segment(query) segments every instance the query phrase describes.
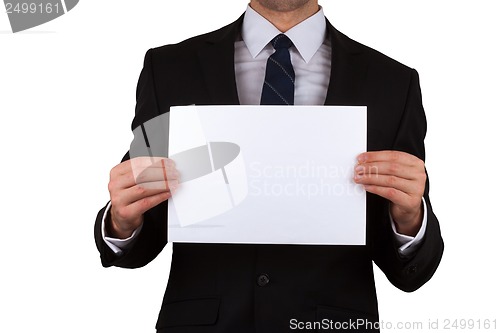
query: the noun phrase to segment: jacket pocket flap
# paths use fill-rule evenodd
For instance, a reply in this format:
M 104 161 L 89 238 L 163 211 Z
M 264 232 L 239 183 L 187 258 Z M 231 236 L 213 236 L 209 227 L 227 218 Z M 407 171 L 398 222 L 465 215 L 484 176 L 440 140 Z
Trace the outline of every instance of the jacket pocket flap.
M 216 324 L 218 313 L 220 300 L 217 298 L 206 298 L 204 299 L 199 299 L 183 300 L 164 304 L 161 309 L 156 328 L 179 326 L 198 325 L 207 325 Z

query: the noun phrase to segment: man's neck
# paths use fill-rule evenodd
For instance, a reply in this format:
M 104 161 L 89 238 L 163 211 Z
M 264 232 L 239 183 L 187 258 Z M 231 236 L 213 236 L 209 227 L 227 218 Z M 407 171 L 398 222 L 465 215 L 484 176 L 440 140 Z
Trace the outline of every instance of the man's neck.
M 318 12 L 319 8 L 317 1 L 309 1 L 305 4 L 295 9 L 284 11 L 277 11 L 269 8 L 263 5 L 259 1 L 251 0 L 250 5 L 254 10 L 265 18 L 275 26 L 279 30 L 282 32 L 286 32 L 293 27 Z

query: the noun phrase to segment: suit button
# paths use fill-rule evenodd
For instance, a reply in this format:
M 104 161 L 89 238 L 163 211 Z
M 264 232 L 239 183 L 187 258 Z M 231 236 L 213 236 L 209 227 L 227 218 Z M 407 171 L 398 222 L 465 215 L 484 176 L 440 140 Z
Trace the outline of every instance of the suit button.
M 269 276 L 266 274 L 262 274 L 258 276 L 257 281 L 258 286 L 262 287 L 267 285 L 270 281 Z
M 416 273 L 417 271 L 417 267 L 416 265 L 412 265 L 408 267 L 407 272 L 408 275 L 412 275 Z

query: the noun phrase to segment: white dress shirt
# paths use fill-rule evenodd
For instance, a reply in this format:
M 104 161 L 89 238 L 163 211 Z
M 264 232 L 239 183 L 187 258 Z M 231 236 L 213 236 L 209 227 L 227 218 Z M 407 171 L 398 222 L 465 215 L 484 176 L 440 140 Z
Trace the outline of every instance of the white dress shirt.
M 326 21 L 322 9 L 318 13 L 292 28 L 285 33 L 294 44 L 290 49 L 291 60 L 295 74 L 295 92 L 294 97 L 296 105 L 324 105 L 330 80 L 331 56 L 331 48 L 330 43 L 326 36 Z M 275 36 L 281 33 L 278 29 L 249 6 L 245 14 L 241 34 L 241 40 L 235 42 L 235 70 L 236 82 L 240 104 L 245 105 L 259 105 L 261 97 L 267 62 L 270 55 L 275 51 L 270 42 Z
M 295 105 L 324 105 L 330 80 L 331 60 L 332 49 L 330 41 L 326 37 L 327 30 L 325 17 L 322 7 L 317 13 L 285 32 L 294 45 L 290 48 L 291 61 L 295 72 Z M 281 33 L 275 26 L 248 6 L 246 10 L 241 33 L 241 39 L 235 42 L 235 74 L 239 100 L 241 105 L 259 105 L 265 76 L 267 60 L 274 50 L 270 42 L 275 36 Z M 415 237 L 398 234 L 391 216 L 392 227 L 401 255 L 409 255 L 417 249 L 424 236 L 427 222 L 427 209 L 423 198 L 424 211 L 423 224 Z M 108 203 L 102 222 L 102 232 L 105 242 L 116 254 L 120 254 L 140 232 L 141 226 L 127 239 L 119 239 L 108 237 L 104 227 L 104 220 L 110 207 Z

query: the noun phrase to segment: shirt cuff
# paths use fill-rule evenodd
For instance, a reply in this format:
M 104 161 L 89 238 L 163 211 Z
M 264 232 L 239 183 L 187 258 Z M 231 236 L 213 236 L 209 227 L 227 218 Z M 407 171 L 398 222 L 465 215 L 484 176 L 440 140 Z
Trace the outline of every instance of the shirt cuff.
M 415 237 L 410 236 L 398 233 L 396 229 L 395 223 L 390 213 L 389 213 L 392 229 L 396 238 L 396 242 L 399 246 L 398 251 L 402 256 L 410 256 L 418 249 L 418 245 L 422 242 L 424 237 L 427 224 L 427 207 L 426 202 L 424 198 L 422 198 L 423 208 L 424 209 L 423 216 L 422 224 L 420 229 Z
M 109 237 L 106 231 L 105 224 L 105 219 L 111 207 L 111 202 L 109 202 L 104 212 L 101 225 L 101 230 L 103 237 L 103 239 L 107 246 L 117 255 L 122 255 L 123 251 L 129 248 L 132 242 L 139 234 L 142 228 L 142 224 L 133 232 L 131 236 L 125 239 L 121 239 Z

